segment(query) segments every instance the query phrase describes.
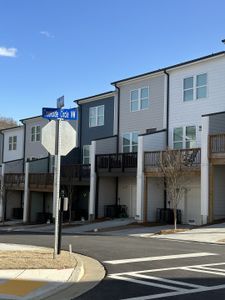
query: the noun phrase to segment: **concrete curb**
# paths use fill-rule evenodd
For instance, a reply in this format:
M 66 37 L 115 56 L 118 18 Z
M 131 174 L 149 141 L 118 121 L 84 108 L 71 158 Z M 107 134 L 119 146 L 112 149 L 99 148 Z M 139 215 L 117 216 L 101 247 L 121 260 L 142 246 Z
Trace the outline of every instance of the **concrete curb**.
M 76 268 L 69 279 L 68 283 L 65 284 L 57 289 L 54 290 L 54 293 L 49 293 L 47 296 L 46 294 L 37 299 L 39 300 L 70 300 L 75 298 L 87 292 L 93 288 L 100 283 L 105 276 L 105 270 L 102 264 L 95 260 L 89 257 L 78 254 L 74 254 L 78 262 L 78 264 Z

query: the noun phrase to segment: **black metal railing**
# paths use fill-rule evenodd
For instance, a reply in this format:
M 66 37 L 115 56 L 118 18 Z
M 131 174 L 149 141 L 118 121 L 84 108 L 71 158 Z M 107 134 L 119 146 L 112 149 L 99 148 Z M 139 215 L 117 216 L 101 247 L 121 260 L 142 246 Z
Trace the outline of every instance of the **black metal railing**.
M 96 155 L 96 169 L 106 169 L 110 172 L 113 169 L 121 169 L 123 173 L 127 168 L 137 168 L 137 152 L 132 152 L 132 153 L 104 154 L 102 154 Z
M 52 186 L 53 184 L 54 178 L 54 174 L 52 173 L 30 173 L 29 176 L 29 185 L 44 186 Z
M 173 154 L 178 155 L 178 157 L 180 161 L 182 167 L 200 167 L 201 163 L 201 149 L 199 148 L 192 148 L 190 149 L 171 150 L 169 150 L 173 152 Z M 159 168 L 161 164 L 160 162 L 162 161 L 163 157 L 166 153 L 166 151 L 153 151 L 151 152 L 145 152 L 144 161 L 145 167 Z
M 61 178 L 65 179 L 66 178 L 70 180 L 71 179 L 77 179 L 79 180 L 86 179 L 90 178 L 90 164 L 75 164 L 73 165 L 67 165 L 61 166 Z

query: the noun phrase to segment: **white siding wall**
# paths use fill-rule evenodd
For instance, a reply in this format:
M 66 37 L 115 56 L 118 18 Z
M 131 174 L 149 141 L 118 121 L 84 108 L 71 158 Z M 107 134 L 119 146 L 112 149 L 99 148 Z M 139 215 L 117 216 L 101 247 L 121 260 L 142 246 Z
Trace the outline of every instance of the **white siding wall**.
M 170 110 L 169 133 L 170 146 L 172 146 L 173 138 L 172 136 L 173 128 L 182 126 L 193 125 L 197 126 L 197 147 L 201 145 L 201 134 L 198 129 L 201 124 L 201 115 L 225 110 L 225 62 L 225 56 L 214 58 L 209 60 L 196 63 L 192 65 L 189 65 L 176 69 L 170 71 Z M 183 102 L 183 78 L 200 74 L 202 73 L 207 73 L 208 78 L 207 93 L 208 93 L 207 98 L 196 100 Z
M 160 75 L 151 77 L 147 79 L 139 79 L 134 81 L 130 83 L 123 84 L 120 88 L 120 150 L 122 153 L 122 134 L 129 132 L 137 131 L 141 134 L 145 133 L 146 129 L 153 128 L 157 128 L 157 130 L 163 129 L 164 122 L 164 110 L 165 108 L 164 103 L 164 99 L 165 75 Z M 144 87 L 149 87 L 149 108 L 145 110 L 141 110 L 136 112 L 131 112 L 130 107 L 130 94 L 132 90 L 137 89 Z
M 20 208 L 21 206 L 21 192 L 17 191 L 8 191 L 7 194 L 6 212 L 6 218 L 8 219 L 12 219 L 13 217 L 13 208 Z
M 24 129 L 22 126 L 16 128 L 4 131 L 4 145 L 3 162 L 4 162 L 21 159 L 23 158 L 24 144 Z M 9 137 L 11 136 L 17 136 L 17 145 L 16 150 L 9 150 Z
M 214 219 L 220 219 L 225 218 L 225 166 L 215 166 L 214 169 L 214 193 Z
M 164 206 L 164 184 L 162 179 L 160 178 L 147 178 L 147 220 L 150 222 L 155 222 L 156 220 L 156 214 L 157 208 L 163 208 Z
M 120 205 L 126 205 L 128 209 L 128 211 L 127 212 L 129 217 L 135 217 L 136 213 L 136 177 L 121 177 L 119 178 L 118 195 Z
M 161 132 L 153 134 L 143 136 L 144 143 L 143 148 L 144 151 L 152 151 L 165 150 L 166 146 L 166 131 L 162 131 L 164 132 Z
M 31 141 L 31 128 L 34 126 L 40 126 L 41 128 L 48 123 L 48 120 L 44 119 L 41 117 L 37 118 L 35 118 L 23 121 L 26 123 L 26 137 L 25 156 L 25 160 L 26 160 L 33 157 L 36 158 L 41 158 L 49 156 L 47 150 L 42 146 L 41 141 Z

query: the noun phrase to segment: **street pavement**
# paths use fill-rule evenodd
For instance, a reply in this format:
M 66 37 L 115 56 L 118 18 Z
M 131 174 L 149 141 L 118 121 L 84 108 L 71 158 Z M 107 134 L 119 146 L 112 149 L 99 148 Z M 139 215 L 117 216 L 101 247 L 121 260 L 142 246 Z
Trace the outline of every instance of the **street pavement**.
M 144 238 L 139 235 L 133 236 L 129 235 L 113 236 L 104 231 L 104 235 L 99 234 L 71 235 L 64 235 L 62 243 L 63 249 L 68 250 L 70 243 L 74 251 L 92 257 L 101 262 L 106 269 L 107 274 L 104 280 L 93 289 L 78 297 L 74 297 L 70 299 L 87 300 L 91 299 L 100 300 L 104 299 L 111 300 L 121 299 L 132 300 L 163 299 L 212 299 L 216 297 L 221 300 L 225 300 L 225 246 L 220 244 L 216 244 L 188 241 L 180 241 L 168 239 Z M 31 245 L 48 246 L 53 246 L 53 236 L 45 234 L 39 233 L 34 234 L 14 232 L 10 233 L 2 232 L 1 239 L 5 242 L 24 243 L 24 240 Z

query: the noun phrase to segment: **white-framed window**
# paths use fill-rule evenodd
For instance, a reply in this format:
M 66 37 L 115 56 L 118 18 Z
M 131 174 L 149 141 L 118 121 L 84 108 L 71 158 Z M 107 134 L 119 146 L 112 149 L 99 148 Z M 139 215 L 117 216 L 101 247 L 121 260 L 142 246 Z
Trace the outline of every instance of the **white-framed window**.
M 10 136 L 8 142 L 8 147 L 9 151 L 16 150 L 17 146 L 17 136 Z
M 185 149 L 195 148 L 196 146 L 196 126 L 185 126 L 183 127 L 178 127 L 173 129 L 173 147 L 174 149 L 178 149 L 187 148 Z
M 149 88 L 147 87 L 141 87 L 143 88 L 136 89 L 131 91 L 130 94 L 130 111 L 133 112 L 143 110 L 148 108 L 149 106 Z
M 202 73 L 204 74 L 200 74 L 193 76 L 187 77 L 183 79 L 183 101 L 185 102 L 199 99 L 206 98 L 207 96 L 207 73 Z
M 136 152 L 138 151 L 138 132 L 131 132 L 123 134 L 123 153 Z
M 90 164 L 90 145 L 84 145 L 83 148 L 83 164 Z
M 31 129 L 31 141 L 34 142 L 40 141 L 41 137 L 41 129 L 39 125 L 35 126 L 34 125 Z
M 104 124 L 104 105 L 99 105 L 101 106 L 91 107 L 89 109 L 89 127 L 103 126 Z

